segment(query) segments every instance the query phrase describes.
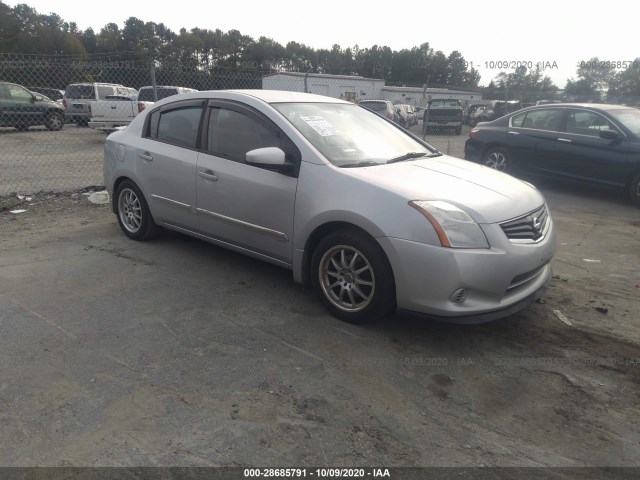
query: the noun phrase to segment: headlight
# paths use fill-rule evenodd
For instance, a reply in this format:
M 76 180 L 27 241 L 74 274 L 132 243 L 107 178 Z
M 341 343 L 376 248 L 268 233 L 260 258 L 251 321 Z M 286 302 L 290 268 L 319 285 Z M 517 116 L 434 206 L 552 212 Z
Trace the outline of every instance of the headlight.
M 419 211 L 432 225 L 436 231 L 442 246 L 454 248 L 489 248 L 488 242 L 482 230 L 469 214 L 457 207 L 444 201 L 412 201 L 408 204 Z

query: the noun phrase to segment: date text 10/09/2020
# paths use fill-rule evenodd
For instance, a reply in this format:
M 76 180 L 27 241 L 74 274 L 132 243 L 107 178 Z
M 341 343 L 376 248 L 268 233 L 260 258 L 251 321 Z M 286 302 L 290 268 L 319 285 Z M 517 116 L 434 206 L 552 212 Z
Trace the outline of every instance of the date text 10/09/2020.
M 243 478 L 303 478 L 307 477 L 328 478 L 392 478 L 389 469 L 382 468 L 302 468 L 247 468 L 243 470 Z
M 546 70 L 551 69 L 558 69 L 558 63 L 554 60 L 535 61 L 527 60 L 489 60 L 491 61 L 473 62 L 465 62 L 465 68 L 474 68 L 497 69 L 514 70 L 523 67 L 529 70 L 534 69 Z

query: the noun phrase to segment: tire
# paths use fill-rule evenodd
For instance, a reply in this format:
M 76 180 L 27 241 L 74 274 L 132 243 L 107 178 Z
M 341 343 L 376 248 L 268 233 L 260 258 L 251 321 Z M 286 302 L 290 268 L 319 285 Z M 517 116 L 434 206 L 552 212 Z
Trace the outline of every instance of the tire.
M 64 125 L 64 117 L 61 113 L 55 112 L 51 112 L 48 116 L 45 122 L 45 126 L 48 130 L 53 131 L 58 131 L 62 129 Z
M 21 132 L 30 130 L 29 129 L 29 125 L 15 125 L 14 128 L 17 128 L 15 129 Z
M 632 180 L 630 185 L 629 192 L 630 200 L 636 207 L 640 208 L 640 172 L 635 175 L 635 176 Z
M 76 123 L 77 126 L 82 128 L 84 127 L 88 127 L 88 120 L 81 119 L 77 119 L 75 123 Z
M 114 201 L 117 219 L 120 226 L 126 236 L 133 240 L 142 241 L 150 239 L 158 235 L 160 228 L 155 223 L 152 217 L 145 198 L 136 184 L 129 180 L 124 180 L 117 188 Z
M 381 247 L 373 238 L 353 230 L 341 230 L 330 234 L 321 240 L 313 252 L 311 263 L 311 273 L 313 287 L 321 302 L 332 315 L 346 322 L 357 324 L 373 322 L 392 312 L 395 308 L 395 283 L 391 267 Z
M 502 172 L 509 173 L 512 169 L 512 158 L 508 150 L 502 147 L 493 147 L 486 151 L 482 158 L 482 163 L 486 166 Z
M 456 135 L 460 135 L 462 131 L 462 127 L 457 127 L 455 130 Z

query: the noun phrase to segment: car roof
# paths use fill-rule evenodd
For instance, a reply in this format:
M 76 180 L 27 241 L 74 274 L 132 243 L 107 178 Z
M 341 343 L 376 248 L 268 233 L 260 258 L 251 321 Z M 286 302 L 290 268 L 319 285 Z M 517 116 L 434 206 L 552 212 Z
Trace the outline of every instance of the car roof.
M 572 107 L 587 108 L 606 110 L 626 109 L 633 108 L 629 106 L 612 104 L 592 103 L 552 103 L 548 104 L 536 105 L 528 108 L 534 109 L 533 108 L 539 109 L 542 108 Z
M 339 99 L 315 94 L 280 90 L 272 90 L 248 89 L 246 90 L 225 90 L 207 91 L 189 94 L 185 95 L 196 95 L 204 93 L 209 94 L 214 97 L 217 92 L 226 92 L 243 96 L 250 96 L 262 100 L 267 103 L 307 102 L 320 103 L 336 103 L 351 104 L 351 102 L 344 101 Z

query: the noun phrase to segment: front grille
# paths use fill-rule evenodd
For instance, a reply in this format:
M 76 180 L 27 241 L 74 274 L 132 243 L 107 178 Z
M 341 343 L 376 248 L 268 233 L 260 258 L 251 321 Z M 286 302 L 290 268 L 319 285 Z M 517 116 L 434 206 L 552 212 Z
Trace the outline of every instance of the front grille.
M 514 243 L 534 243 L 540 241 L 544 236 L 548 220 L 548 214 L 546 205 L 544 205 L 536 210 L 513 220 L 499 224 L 509 240 Z

